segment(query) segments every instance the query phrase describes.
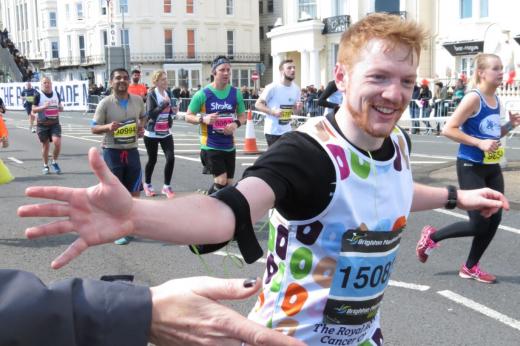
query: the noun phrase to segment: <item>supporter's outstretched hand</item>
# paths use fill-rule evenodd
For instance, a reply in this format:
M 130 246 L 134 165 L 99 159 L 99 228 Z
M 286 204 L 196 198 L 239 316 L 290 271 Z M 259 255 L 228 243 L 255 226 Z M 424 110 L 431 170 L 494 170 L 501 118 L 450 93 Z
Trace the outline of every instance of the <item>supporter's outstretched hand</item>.
M 234 279 L 220 279 L 208 277 L 195 277 L 173 280 L 159 286 L 151 288 L 152 296 L 152 320 L 150 341 L 158 345 L 202 345 L 225 346 L 240 346 L 243 341 L 245 345 L 268 346 L 305 346 L 304 343 L 279 332 L 267 328 L 249 320 L 235 311 L 219 303 L 219 300 L 232 300 L 248 298 L 258 291 L 261 285 L 260 281 L 251 282 L 251 287 L 244 287 L 244 280 Z
M 41 186 L 28 187 L 25 194 L 30 197 L 50 199 L 65 203 L 51 203 L 19 206 L 18 215 L 22 217 L 59 217 L 63 219 L 39 226 L 27 228 L 25 232 L 26 236 L 31 239 L 40 237 L 75 232 L 80 236 L 57 258 L 50 265 L 55 269 L 62 267 L 78 256 L 90 246 L 109 242 L 132 233 L 134 226 L 130 220 L 133 204 L 133 200 L 129 192 L 111 172 L 101 157 L 97 149 L 91 148 L 88 154 L 90 166 L 100 181 L 97 185 L 87 188 L 72 188 L 56 186 L 47 187 Z
M 485 217 L 489 217 L 495 213 L 501 208 L 509 211 L 509 203 L 502 193 L 496 191 L 488 188 L 481 188 L 483 189 L 469 190 L 458 190 L 457 206 L 462 209 L 469 210 L 480 210 L 481 215 Z

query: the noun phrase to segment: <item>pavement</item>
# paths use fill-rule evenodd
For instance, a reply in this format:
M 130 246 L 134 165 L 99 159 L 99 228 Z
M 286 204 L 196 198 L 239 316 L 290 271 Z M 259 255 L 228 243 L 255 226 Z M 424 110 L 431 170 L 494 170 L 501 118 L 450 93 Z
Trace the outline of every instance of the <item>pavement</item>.
M 444 186 L 449 184 L 458 186 L 455 162 L 441 166 L 437 166 L 434 170 L 416 169 L 414 171 L 414 177 L 416 181 L 431 185 L 440 186 Z M 520 210 L 520 161 L 508 161 L 506 167 L 502 168 L 505 184 L 505 195 L 509 200 L 511 209 Z

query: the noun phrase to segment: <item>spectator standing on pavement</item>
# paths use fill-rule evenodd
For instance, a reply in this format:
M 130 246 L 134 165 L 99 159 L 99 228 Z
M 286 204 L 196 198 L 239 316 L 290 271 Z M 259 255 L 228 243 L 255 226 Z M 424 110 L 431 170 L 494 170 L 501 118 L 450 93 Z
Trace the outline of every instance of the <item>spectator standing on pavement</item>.
M 429 88 L 429 84 L 428 80 L 424 79 L 421 82 L 419 93 L 419 99 L 421 115 L 421 118 L 426 119 L 430 117 L 431 110 L 432 94 L 431 90 Z M 423 121 L 427 129 L 427 133 L 430 133 L 431 129 L 430 121 Z
M 96 108 L 91 128 L 92 134 L 104 134 L 102 145 L 104 160 L 111 171 L 127 189 L 133 197 L 139 197 L 142 186 L 142 173 L 138 145 L 138 137 L 143 137 L 143 124 L 145 117 L 145 109 L 141 96 L 133 95 L 128 92 L 129 82 L 129 75 L 127 69 L 117 68 L 110 73 L 110 85 L 113 91 L 110 95 L 102 99 Z M 132 236 L 126 236 L 114 241 L 118 245 L 127 245 L 130 241 Z
M 2 98 L 0 96 L 0 113 L 5 114 L 6 110 L 5 105 Z
M 39 140 L 42 145 L 43 174 L 49 174 L 48 156 L 49 156 L 50 143 L 52 142 L 54 146 L 52 154 L 52 158 L 51 165 L 56 174 L 62 174 L 61 169 L 57 161 L 61 150 L 61 126 L 59 120 L 59 112 L 64 110 L 59 93 L 52 88 L 52 81 L 47 77 L 41 78 L 41 88 L 35 95 L 32 107 L 32 112 L 37 114 L 37 126 L 36 130 Z
M 158 147 L 160 145 L 163 151 L 166 161 L 164 169 L 164 184 L 160 192 L 170 198 L 174 198 L 174 193 L 171 186 L 171 181 L 175 162 L 173 137 L 170 131 L 172 125 L 173 119 L 172 115 L 177 112 L 177 100 L 170 95 L 168 91 L 168 79 L 165 71 L 161 70 L 156 70 L 152 76 L 152 82 L 154 86 L 149 92 L 147 96 L 146 108 L 147 120 L 144 135 L 144 141 L 148 156 L 148 160 L 145 167 L 145 182 L 143 186 L 146 196 L 152 197 L 156 194 L 151 182 L 154 168 L 157 161 Z
M 419 97 L 420 91 L 420 87 L 416 84 L 414 84 L 411 100 L 410 104 L 409 105 L 410 116 L 412 120 L 411 121 L 411 133 L 414 134 L 420 133 L 420 122 L 412 119 L 416 119 L 420 117 Z
M 263 255 L 252 225 L 274 207 L 270 220 L 267 261 L 261 294 L 249 317 L 253 320 L 294 336 L 308 344 L 383 345 L 379 308 L 393 269 L 393 265 L 410 212 L 456 205 L 465 209 L 482 209 L 482 213 L 489 216 L 509 204 L 501 193 L 488 189 L 455 191 L 454 195 L 447 189 L 413 183 L 410 164 L 409 139 L 396 125 L 410 100 L 425 32 L 417 23 L 391 15 L 376 12 L 359 20 L 341 36 L 334 79 L 344 96 L 342 105 L 335 116 L 311 118 L 297 130 L 285 135 L 249 168 L 237 186 L 229 186 L 211 196 L 193 195 L 162 202 L 132 199 L 114 179 L 106 174 L 104 165 L 92 165 L 101 179 L 97 187 L 85 189 L 52 188 L 38 187 L 28 191 L 34 197 L 57 197 L 65 203 L 63 215 L 55 215 L 53 204 L 22 207 L 28 216 L 67 216 L 71 219 L 30 228 L 35 236 L 77 232 L 81 237 L 53 263 L 55 267 L 63 266 L 88 247 L 133 232 L 157 239 L 183 244 L 197 243 L 214 244 L 235 239 L 244 258 L 249 264 Z M 95 188 L 106 192 L 96 198 L 87 198 Z M 95 208 L 96 218 L 89 217 Z M 82 201 L 90 202 L 87 208 Z
M 33 88 L 31 82 L 26 82 L 26 84 L 24 88 L 21 93 L 21 96 L 23 101 L 23 105 L 29 118 L 30 127 L 30 131 L 35 134 L 36 130 L 33 126 L 34 126 L 35 116 L 32 110 L 32 108 L 36 94 L 38 93 L 36 89 Z
M 457 173 L 460 189 L 473 189 L 487 187 L 504 193 L 504 180 L 499 162 L 505 153 L 505 148 L 501 146 L 500 139 L 520 124 L 520 113 L 509 113 L 509 122 L 501 126 L 500 117 L 500 102 L 495 93 L 497 88 L 501 85 L 503 78 L 503 66 L 499 56 L 492 54 L 479 54 L 474 58 L 475 70 L 473 78 L 475 87 L 466 94 L 453 114 L 448 120 L 443 129 L 443 134 L 456 142 L 460 143 L 457 159 Z M 463 221 L 452 224 L 437 230 L 431 226 L 424 226 L 416 251 L 419 260 L 424 263 L 428 258 L 430 251 L 437 247 L 439 242 L 448 238 L 467 237 L 473 237 L 471 248 L 465 263 L 460 267 L 459 276 L 463 278 L 469 278 L 486 283 L 492 283 L 496 282 L 496 276 L 486 272 L 480 268 L 480 260 L 493 238 L 501 221 L 501 210 L 488 218 L 482 215 L 477 211 L 468 211 L 469 221 Z
M 131 73 L 131 82 L 128 87 L 128 93 L 131 94 L 136 95 L 141 97 L 144 103 L 146 100 L 146 96 L 148 92 L 148 87 L 144 84 L 140 83 L 141 75 L 141 71 L 137 69 L 133 69 Z
M 235 132 L 245 121 L 245 106 L 240 90 L 230 85 L 231 71 L 230 60 L 224 56 L 218 56 L 211 64 L 213 82 L 201 90 L 197 91 L 190 102 L 185 120 L 191 124 L 200 125 L 201 161 L 204 167 L 204 171 L 213 175 L 213 183 L 208 191 L 208 195 L 232 183 L 235 171 L 236 151 L 234 139 Z
M 323 115 L 326 116 L 331 113 L 335 114 L 339 109 L 342 102 L 342 93 L 338 90 L 334 79 L 327 84 L 327 86 L 325 89 L 320 95 L 318 101 L 318 106 L 327 107 Z
M 443 124 L 447 115 L 447 111 L 445 103 L 447 96 L 446 88 L 444 86 L 442 82 L 438 81 L 439 82 L 435 82 L 433 97 L 434 103 L 434 116 L 441 118 L 436 121 L 436 135 L 440 135 L 440 130 L 441 124 Z
M 272 146 L 283 134 L 291 131 L 291 115 L 300 111 L 302 107 L 300 100 L 300 91 L 299 86 L 294 83 L 296 68 L 293 60 L 288 59 L 282 61 L 279 66 L 280 80 L 269 84 L 265 87 L 255 104 L 255 108 L 260 111 L 266 113 L 264 121 L 264 133 L 268 146 Z
M 453 99 L 455 108 L 460 103 L 465 94 L 466 90 L 466 84 L 464 80 L 465 79 L 460 78 L 458 79 L 457 79 L 455 87 L 454 87 L 452 99 Z

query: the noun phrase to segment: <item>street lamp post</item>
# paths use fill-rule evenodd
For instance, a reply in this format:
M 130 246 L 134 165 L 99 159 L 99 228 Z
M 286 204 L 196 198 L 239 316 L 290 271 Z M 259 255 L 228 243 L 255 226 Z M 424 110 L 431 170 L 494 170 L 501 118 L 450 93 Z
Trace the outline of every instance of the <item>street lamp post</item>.
M 123 61 L 124 67 L 126 70 L 127 66 L 127 45 L 128 45 L 126 33 L 125 28 L 125 13 L 124 6 L 122 5 L 120 6 L 120 10 L 122 17 L 122 37 L 123 57 Z

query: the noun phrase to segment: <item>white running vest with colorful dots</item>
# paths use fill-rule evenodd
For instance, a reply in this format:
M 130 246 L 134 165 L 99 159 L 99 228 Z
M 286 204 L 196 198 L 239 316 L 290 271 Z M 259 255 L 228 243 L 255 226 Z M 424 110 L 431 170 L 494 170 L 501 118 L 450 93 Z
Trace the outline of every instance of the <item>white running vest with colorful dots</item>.
M 402 233 L 410 211 L 413 194 L 413 185 L 408 148 L 404 135 L 398 128 L 394 129 L 390 137 L 395 148 L 394 156 L 385 162 L 372 160 L 349 143 L 339 134 L 324 116 L 311 119 L 298 130 L 311 136 L 321 144 L 334 164 L 336 173 L 336 188 L 330 204 L 316 217 L 303 221 L 286 220 L 275 210 L 270 220 L 267 262 L 262 291 L 255 306 L 249 315 L 250 319 L 293 336 L 311 345 L 382 345 L 382 340 L 379 319 L 379 308 L 385 288 L 388 284 Z

